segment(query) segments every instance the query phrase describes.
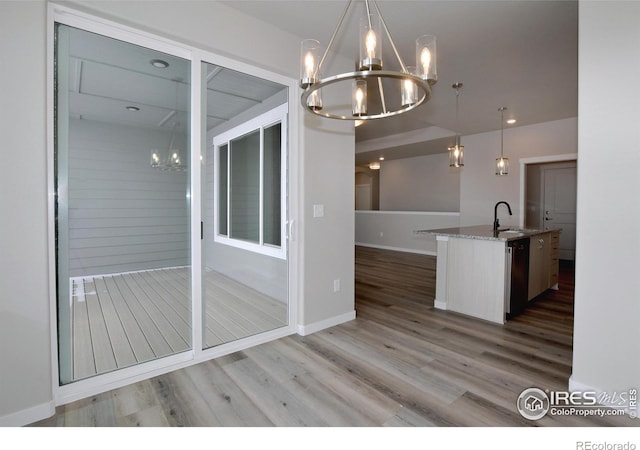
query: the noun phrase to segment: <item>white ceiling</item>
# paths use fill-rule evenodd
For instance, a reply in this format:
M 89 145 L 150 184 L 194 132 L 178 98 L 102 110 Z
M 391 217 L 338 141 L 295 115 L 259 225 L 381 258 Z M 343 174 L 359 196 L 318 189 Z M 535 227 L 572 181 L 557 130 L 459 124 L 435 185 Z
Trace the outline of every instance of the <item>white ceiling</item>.
M 190 62 L 167 54 L 77 29 L 66 27 L 69 31 L 69 66 L 69 110 L 72 118 L 160 129 L 174 129 L 183 132 L 189 127 L 190 71 Z M 207 85 L 207 130 L 216 127 L 287 88 L 275 83 L 207 63 L 206 71 Z M 155 59 L 160 59 L 170 64 L 165 68 L 156 68 L 150 62 Z M 129 111 L 126 107 L 137 107 L 139 111 Z M 58 64 L 64 64 L 59 57 Z
M 377 0 L 380 10 L 401 55 L 406 64 L 415 59 L 415 38 L 424 34 L 437 35 L 438 83 L 434 86 L 431 100 L 425 105 L 399 117 L 368 121 L 357 129 L 355 139 L 359 142 L 432 126 L 455 130 L 455 92 L 451 85 L 462 81 L 458 131 L 464 135 L 500 129 L 499 106 L 506 106 L 505 119 L 515 117 L 519 126 L 577 116 L 577 69 L 578 1 L 537 1 L 514 0 L 486 1 L 433 1 Z M 347 2 L 331 0 L 260 1 L 234 0 L 223 3 L 302 38 L 315 38 L 326 46 Z M 358 51 L 354 31 L 363 7 L 359 5 L 349 13 L 344 30 L 336 42 L 336 51 L 355 60 Z M 385 53 L 385 61 L 391 60 L 391 53 Z
M 433 88 L 431 101 L 415 110 L 397 117 L 369 121 L 356 129 L 359 163 L 375 155 L 363 143 L 403 133 L 429 129 L 448 130 L 451 136 L 456 128 L 454 83 L 462 81 L 458 131 L 464 135 L 500 129 L 499 106 L 506 106 L 505 118 L 515 117 L 519 126 L 577 116 L 577 1 L 513 0 L 485 1 L 377 0 L 381 12 L 405 63 L 409 66 L 415 58 L 415 37 L 424 34 L 436 34 L 438 47 L 438 82 Z M 70 108 L 73 116 L 142 126 L 170 128 L 177 123 L 180 128 L 187 127 L 189 65 L 187 61 L 151 50 L 84 32 L 72 31 L 70 49 Z M 326 46 L 347 3 L 340 0 L 232 0 L 223 3 L 302 38 L 316 38 Z M 277 92 L 282 86 L 232 71 L 208 66 L 207 129 L 216 126 Z M 337 51 L 355 60 L 357 56 L 356 28 L 364 9 L 361 2 L 355 2 L 335 43 Z M 386 151 L 387 159 L 445 151 L 441 144 L 443 133 L 437 133 L 434 141 L 415 139 L 398 147 L 396 156 Z M 156 69 L 148 63 L 156 57 L 171 63 L 167 69 Z M 384 42 L 386 68 L 393 59 L 389 44 Z M 133 113 L 123 109 L 129 105 L 138 106 L 141 111 Z

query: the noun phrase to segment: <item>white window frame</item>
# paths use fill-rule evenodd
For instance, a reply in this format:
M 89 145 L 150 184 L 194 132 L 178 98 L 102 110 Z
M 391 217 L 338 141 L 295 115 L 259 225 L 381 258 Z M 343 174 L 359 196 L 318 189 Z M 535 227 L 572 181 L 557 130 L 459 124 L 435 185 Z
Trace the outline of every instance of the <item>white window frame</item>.
M 214 201 L 214 242 L 281 259 L 287 259 L 286 219 L 287 155 L 287 133 L 288 104 L 283 104 L 218 135 L 213 138 L 214 154 L 214 179 L 215 193 L 213 197 Z M 260 131 L 260 155 L 259 184 L 260 188 L 259 203 L 259 241 L 255 243 L 230 237 L 232 229 L 230 216 L 231 212 L 231 177 L 230 173 L 232 148 L 230 144 L 232 140 L 256 131 Z M 281 246 L 276 246 L 264 243 L 263 229 L 264 221 L 264 201 L 263 197 L 264 185 L 263 181 L 264 177 L 264 129 L 279 123 L 281 124 L 280 188 L 280 238 Z M 220 146 L 227 145 L 227 235 L 221 235 L 219 229 L 220 206 L 219 195 Z

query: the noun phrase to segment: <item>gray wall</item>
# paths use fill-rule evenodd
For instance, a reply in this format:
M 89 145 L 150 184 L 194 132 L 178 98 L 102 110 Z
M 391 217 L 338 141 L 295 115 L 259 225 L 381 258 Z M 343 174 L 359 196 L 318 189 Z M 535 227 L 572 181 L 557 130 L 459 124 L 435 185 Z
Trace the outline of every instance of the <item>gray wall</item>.
M 0 359 L 0 425 L 13 425 L 26 423 L 36 417 L 42 417 L 52 410 L 52 386 L 49 283 L 48 274 L 46 118 L 46 72 L 45 33 L 46 6 L 44 2 L 0 2 L 0 85 L 4 86 L 0 111 L 0 128 L 4 143 L 0 152 L 4 161 L 12 161 L 0 180 L 0 198 L 3 206 L 0 239 Z
M 637 356 L 640 343 L 640 277 L 640 241 L 637 237 L 640 214 L 638 203 L 640 196 L 640 135 L 637 130 L 640 119 L 640 102 L 636 91 L 629 92 L 640 77 L 640 62 L 637 49 L 631 42 L 640 42 L 640 2 L 596 2 L 584 1 L 579 4 L 580 54 L 590 55 L 579 60 L 579 141 L 577 215 L 575 318 L 572 387 L 578 389 L 591 388 L 612 393 L 640 387 L 640 360 Z M 603 89 L 604 78 L 607 88 Z
M 150 152 L 152 148 L 166 148 L 170 140 L 170 132 L 73 119 L 70 123 L 69 154 L 69 241 L 70 276 L 92 275 L 189 265 L 189 210 L 187 200 L 188 176 L 186 172 L 161 171 L 150 166 Z M 180 149 L 185 149 L 186 141 L 183 135 L 174 140 Z
M 380 210 L 391 211 L 426 211 L 457 212 L 460 208 L 460 169 L 448 167 L 448 153 L 442 153 L 433 155 L 394 160 L 386 160 L 381 163 L 380 176 Z
M 0 2 L 0 53 L 2 61 L 0 85 L 13 87 L 3 92 L 3 101 L 12 108 L 0 108 L 3 143 L 2 154 L 11 158 L 11 168 L 1 178 L 0 196 L 3 205 L 0 268 L 0 359 L 11 363 L 0 365 L 0 424 L 23 424 L 45 417 L 53 412 L 52 373 L 51 299 L 49 288 L 47 205 L 47 47 L 47 2 L 41 1 Z M 293 164 L 300 170 L 300 185 L 292 186 L 291 195 L 300 212 L 296 227 L 296 244 L 300 248 L 293 254 L 293 262 L 301 275 L 295 295 L 300 301 L 298 324 L 307 324 L 332 318 L 353 310 L 353 195 L 344 196 L 344 192 L 353 192 L 353 172 L 354 136 L 353 127 L 340 129 L 334 139 L 335 129 L 323 129 L 323 123 L 307 123 L 307 116 L 297 116 L 300 127 L 300 141 L 291 144 L 295 155 Z M 241 14 L 217 2 L 83 2 L 74 2 L 81 9 L 92 9 L 107 17 L 189 43 L 287 75 L 293 79 L 298 77 L 299 38 Z M 331 220 L 312 220 L 312 205 L 323 202 Z M 343 280 L 340 293 L 333 293 L 333 281 L 337 276 Z M 241 28 L 246 39 L 230 39 Z M 310 134 L 303 132 L 303 127 L 313 128 Z M 325 144 L 332 150 L 327 154 Z
M 510 159 L 509 175 L 503 176 L 495 176 L 495 160 L 500 154 L 500 131 L 464 136 L 465 154 L 465 165 L 462 171 L 460 189 L 460 222 L 462 226 L 471 225 L 489 224 L 493 223 L 494 206 L 497 201 L 506 200 L 511 206 L 513 215 L 509 216 L 504 212 L 499 213 L 501 226 L 519 226 L 520 209 L 526 205 L 520 205 L 520 179 L 526 174 L 521 174 L 519 159 L 564 154 L 578 153 L 577 128 L 577 117 L 526 126 L 504 129 L 504 155 Z

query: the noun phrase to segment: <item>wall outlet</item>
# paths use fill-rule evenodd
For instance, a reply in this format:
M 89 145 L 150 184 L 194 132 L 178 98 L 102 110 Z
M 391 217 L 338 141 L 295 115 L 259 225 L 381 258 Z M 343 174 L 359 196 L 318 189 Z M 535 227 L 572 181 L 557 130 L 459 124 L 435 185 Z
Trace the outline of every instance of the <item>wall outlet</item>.
M 379 234 L 381 238 L 384 237 L 384 233 L 381 231 Z
M 313 206 L 313 217 L 315 218 L 324 216 L 324 205 L 322 204 L 316 204 L 314 205 Z
M 333 291 L 335 292 L 339 292 L 340 290 L 340 279 L 335 279 L 333 282 Z

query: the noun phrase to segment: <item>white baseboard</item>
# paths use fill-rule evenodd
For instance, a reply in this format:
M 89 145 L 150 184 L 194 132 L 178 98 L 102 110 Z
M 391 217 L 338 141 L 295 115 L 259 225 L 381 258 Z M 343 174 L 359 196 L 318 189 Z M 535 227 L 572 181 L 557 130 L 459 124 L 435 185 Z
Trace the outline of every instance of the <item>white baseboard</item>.
M 356 319 L 356 312 L 351 310 L 350 312 L 336 316 L 320 321 L 316 322 L 306 325 L 297 325 L 297 331 L 299 335 L 304 336 L 320 331 L 324 329 L 332 327 Z
M 48 418 L 55 414 L 55 404 L 53 400 L 51 401 L 4 416 L 0 416 L 0 427 L 20 427 L 26 425 Z
M 439 300 L 435 299 L 437 300 L 434 300 L 434 308 L 442 310 L 447 310 L 447 303 L 443 301 Z
M 432 256 L 437 256 L 437 253 L 433 251 L 429 251 L 416 249 L 412 249 L 390 246 L 381 245 L 359 242 L 355 242 L 355 245 L 358 246 L 374 248 L 386 250 L 405 252 L 418 254 L 422 254 Z

